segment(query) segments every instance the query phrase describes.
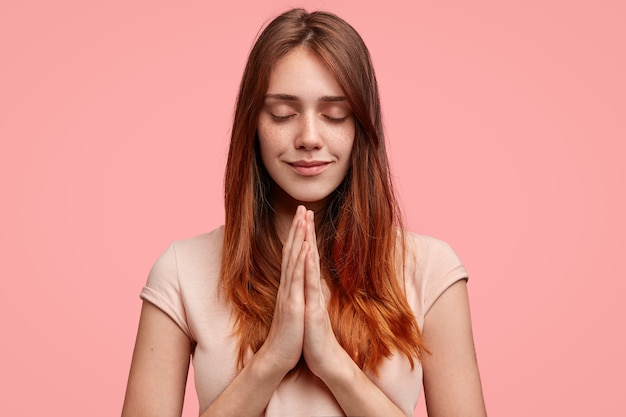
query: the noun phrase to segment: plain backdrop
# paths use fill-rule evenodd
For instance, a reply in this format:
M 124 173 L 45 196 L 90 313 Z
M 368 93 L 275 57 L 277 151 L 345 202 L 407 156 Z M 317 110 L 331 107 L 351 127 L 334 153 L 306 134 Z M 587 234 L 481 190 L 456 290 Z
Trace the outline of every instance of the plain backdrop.
M 293 6 L 334 11 L 352 24 L 365 39 L 377 70 L 392 167 L 409 229 L 449 241 L 468 267 L 475 340 L 488 410 L 492 416 L 620 416 L 626 413 L 623 403 L 625 290 L 626 214 L 626 27 L 623 1 L 496 1 L 224 1 L 4 1 L 0 6 L 0 330 L 0 416 L 111 416 L 120 414 L 141 302 L 138 296 L 153 262 L 172 240 L 187 238 L 212 229 L 223 222 L 222 182 L 234 101 L 246 56 L 258 31 L 267 20 Z M 197 401 L 190 381 L 184 416 L 197 416 Z M 416 415 L 425 416 L 422 398 Z

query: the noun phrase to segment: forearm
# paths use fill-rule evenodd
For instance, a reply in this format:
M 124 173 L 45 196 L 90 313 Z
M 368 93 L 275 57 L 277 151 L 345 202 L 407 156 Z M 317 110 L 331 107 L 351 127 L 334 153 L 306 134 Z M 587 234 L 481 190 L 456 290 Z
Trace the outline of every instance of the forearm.
M 260 350 L 255 355 L 226 388 L 200 417 L 232 416 L 255 417 L 262 415 L 272 395 L 286 374 L 287 373 L 272 365 L 264 351 Z
M 398 416 L 407 417 L 354 362 L 344 350 L 340 355 L 337 366 L 333 368 L 337 370 L 322 378 L 347 416 L 361 416 L 365 417 L 390 416 L 388 417 Z

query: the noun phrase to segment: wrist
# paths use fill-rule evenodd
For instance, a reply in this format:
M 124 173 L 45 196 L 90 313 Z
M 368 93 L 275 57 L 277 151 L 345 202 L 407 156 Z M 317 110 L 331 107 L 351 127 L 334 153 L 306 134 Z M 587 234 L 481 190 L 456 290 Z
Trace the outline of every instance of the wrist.
M 289 368 L 280 360 L 276 357 L 275 353 L 263 345 L 257 352 L 251 360 L 250 366 L 251 364 L 255 377 L 256 377 L 263 381 L 274 380 L 281 381 L 291 368 Z
M 341 348 L 333 353 L 330 357 L 331 359 L 327 364 L 317 375 L 332 391 L 335 386 L 349 386 L 353 383 L 358 371 L 360 370 L 356 364 L 343 348 Z

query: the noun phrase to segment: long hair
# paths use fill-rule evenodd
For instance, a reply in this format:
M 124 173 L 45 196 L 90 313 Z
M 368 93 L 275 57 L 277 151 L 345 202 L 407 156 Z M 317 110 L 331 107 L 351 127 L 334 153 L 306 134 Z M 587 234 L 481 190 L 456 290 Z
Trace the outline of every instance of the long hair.
M 350 168 L 342 183 L 329 197 L 325 209 L 316 216 L 322 274 L 330 289 L 329 314 L 337 340 L 358 365 L 375 373 L 382 360 L 397 351 L 406 355 L 412 366 L 425 350 L 419 328 L 404 294 L 402 261 L 404 257 L 404 238 L 400 214 L 393 188 L 386 153 L 377 83 L 368 50 L 357 32 L 347 23 L 333 14 L 293 9 L 277 17 L 261 32 L 250 53 L 241 83 L 237 100 L 225 177 L 225 231 L 220 274 L 223 291 L 234 307 L 235 333 L 238 339 L 238 362 L 241 367 L 248 350 L 256 352 L 265 341 L 272 321 L 279 282 L 282 246 L 275 228 L 274 213 L 269 203 L 271 181 L 260 159 L 257 125 L 273 66 L 278 59 L 297 47 L 306 47 L 319 56 L 337 79 L 353 112 L 356 126 Z

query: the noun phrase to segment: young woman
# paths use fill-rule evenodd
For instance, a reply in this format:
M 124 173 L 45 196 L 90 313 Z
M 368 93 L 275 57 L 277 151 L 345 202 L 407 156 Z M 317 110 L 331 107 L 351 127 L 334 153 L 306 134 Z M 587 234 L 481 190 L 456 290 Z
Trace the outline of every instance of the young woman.
M 341 19 L 329 13 L 292 10 L 274 19 L 259 36 L 248 59 L 238 97 L 225 178 L 225 225 L 213 232 L 173 243 L 155 264 L 140 297 L 144 300 L 122 416 L 180 416 L 191 357 L 193 362 L 201 416 L 412 416 L 423 382 L 429 416 L 485 416 L 472 336 L 464 267 L 449 246 L 438 240 L 405 232 L 402 226 L 387 163 L 376 80 L 368 52 L 357 32 Z

